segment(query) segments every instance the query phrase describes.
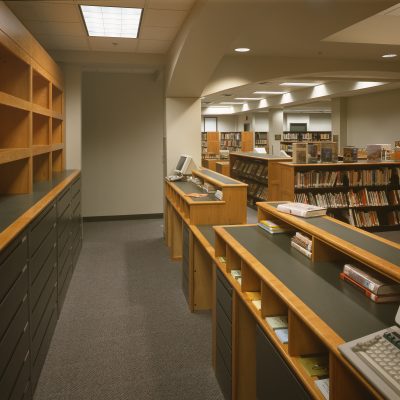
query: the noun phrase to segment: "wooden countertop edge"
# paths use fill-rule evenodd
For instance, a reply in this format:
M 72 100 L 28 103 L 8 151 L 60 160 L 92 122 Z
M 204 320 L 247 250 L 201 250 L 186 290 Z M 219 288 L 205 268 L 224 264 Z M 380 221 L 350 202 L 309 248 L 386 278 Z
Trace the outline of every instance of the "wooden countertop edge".
M 31 223 L 34 219 L 50 202 L 54 200 L 57 195 L 80 174 L 80 170 L 75 170 L 67 177 L 63 181 L 58 184 L 41 199 L 19 217 L 11 224 L 4 230 L 0 234 L 0 251 L 2 251 L 18 234 Z

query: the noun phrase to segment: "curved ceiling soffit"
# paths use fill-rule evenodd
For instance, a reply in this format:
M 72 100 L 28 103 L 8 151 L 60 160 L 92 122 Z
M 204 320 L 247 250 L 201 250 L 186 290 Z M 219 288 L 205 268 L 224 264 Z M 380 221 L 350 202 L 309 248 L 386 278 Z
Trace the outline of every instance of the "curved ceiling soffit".
M 237 35 L 237 24 L 243 16 L 242 12 L 243 4 L 233 2 L 228 5 L 226 1 L 215 2 L 208 0 L 199 0 L 185 23 L 169 53 L 167 69 L 166 92 L 166 97 L 200 97 L 207 83 Z M 223 28 L 220 21 L 224 21 Z M 229 5 L 229 13 L 226 12 Z
M 271 57 L 253 57 L 257 60 L 248 57 L 241 60 L 235 56 L 224 57 L 224 58 L 219 64 L 210 79 L 201 95 L 206 96 L 229 90 L 252 83 L 285 80 L 289 78 L 298 77 L 336 80 L 345 79 L 353 79 L 374 80 L 378 79 L 387 80 L 400 80 L 400 63 L 386 63 L 370 61 L 335 60 L 329 59 L 307 58 L 303 59 L 297 58 L 292 60 L 287 58 Z

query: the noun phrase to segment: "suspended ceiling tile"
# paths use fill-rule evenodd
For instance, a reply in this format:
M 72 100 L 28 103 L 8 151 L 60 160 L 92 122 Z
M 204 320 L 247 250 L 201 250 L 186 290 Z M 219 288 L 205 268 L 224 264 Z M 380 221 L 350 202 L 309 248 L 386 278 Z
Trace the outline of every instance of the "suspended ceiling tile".
M 187 13 L 185 11 L 167 10 L 163 10 L 145 9 L 143 16 L 143 20 L 142 22 L 143 26 L 168 27 L 179 27 L 182 23 L 185 18 Z
M 177 27 L 158 27 L 146 26 L 142 26 L 139 33 L 140 39 L 151 40 L 173 40 L 175 37 L 177 33 L 178 29 Z
M 37 35 L 36 37 L 38 41 L 42 44 L 42 46 L 50 50 L 90 50 L 87 39 L 84 37 L 73 36 L 51 35 Z
M 161 54 L 165 54 L 168 50 L 171 44 L 171 41 L 151 40 L 139 40 L 139 44 L 137 50 L 138 53 L 144 53 Z
M 79 10 L 75 4 L 71 2 L 69 3 L 63 3 L 48 1 L 7 1 L 6 4 L 17 16 L 20 20 L 27 21 L 50 21 L 73 22 L 79 22 L 81 18 Z
M 193 6 L 194 2 L 194 0 L 147 0 L 146 5 L 147 7 L 155 9 L 180 10 L 188 10 Z
M 78 22 L 59 22 L 31 21 L 27 21 L 25 24 L 29 31 L 35 35 L 59 35 L 80 36 L 87 35 L 82 23 Z
M 114 38 L 93 37 L 89 37 L 88 39 L 90 46 L 91 50 L 101 51 L 120 52 L 135 52 L 137 48 L 138 44 L 138 39 Z

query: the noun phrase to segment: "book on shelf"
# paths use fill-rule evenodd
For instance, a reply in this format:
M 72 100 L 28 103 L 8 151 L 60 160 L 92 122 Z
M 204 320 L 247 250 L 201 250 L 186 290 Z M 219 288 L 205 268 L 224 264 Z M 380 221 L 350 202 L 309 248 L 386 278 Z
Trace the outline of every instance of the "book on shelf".
M 382 146 L 379 144 L 370 144 L 366 146 L 367 160 L 368 161 L 381 161 L 382 159 Z
M 278 204 L 277 208 L 279 211 L 297 216 L 308 218 L 306 217 L 313 217 L 326 215 L 327 208 L 320 207 L 307 204 L 291 202 L 286 203 Z
M 283 233 L 292 231 L 293 229 L 292 227 L 286 224 L 276 220 L 261 220 L 258 224 L 261 228 L 272 234 L 279 233 Z
M 354 287 L 360 289 L 360 290 L 365 296 L 369 298 L 376 303 L 383 303 L 400 302 L 400 294 L 378 295 L 365 288 L 365 287 L 347 275 L 342 272 L 340 274 L 340 278 L 344 281 L 348 282 L 350 284 Z
M 377 272 L 373 271 L 367 271 L 360 266 L 356 266 L 352 264 L 345 264 L 342 272 L 361 285 L 366 289 L 372 292 L 377 295 L 389 295 L 396 294 L 400 295 L 400 284 L 397 283 L 383 276 Z
M 307 143 L 307 153 L 306 162 L 309 163 L 317 163 L 318 161 L 318 145 L 315 143 Z
M 301 245 L 299 244 L 292 238 L 291 242 L 291 246 L 307 257 L 310 258 L 312 257 L 312 251 L 310 251 L 305 248 Z
M 293 163 L 303 164 L 307 163 L 307 143 L 306 143 L 297 142 L 292 144 L 292 151 Z
M 329 356 L 324 354 L 325 355 L 320 355 L 300 356 L 299 359 L 300 363 L 306 372 L 310 377 L 324 378 L 329 375 Z
M 288 329 L 286 328 L 275 329 L 274 331 L 278 338 L 281 342 L 281 343 L 286 344 L 288 343 Z
M 326 378 L 322 379 L 318 379 L 314 381 L 314 382 L 316 386 L 319 390 L 323 396 L 326 400 L 329 400 L 329 378 Z
M 321 142 L 320 147 L 320 159 L 321 163 L 336 163 L 338 160 L 337 143 L 335 142 Z
M 351 146 L 344 146 L 343 149 L 343 162 L 346 163 L 350 163 L 357 162 L 358 160 L 358 151 L 357 147 Z
M 288 328 L 288 316 L 286 315 L 279 315 L 281 316 L 277 316 L 265 317 L 265 320 L 267 323 L 273 330 L 285 328 Z

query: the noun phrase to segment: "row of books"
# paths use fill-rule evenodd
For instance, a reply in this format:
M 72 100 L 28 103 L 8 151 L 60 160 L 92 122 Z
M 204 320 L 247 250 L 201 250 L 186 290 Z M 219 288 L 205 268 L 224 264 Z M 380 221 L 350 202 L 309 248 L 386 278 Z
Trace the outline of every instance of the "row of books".
M 220 145 L 222 149 L 237 148 L 241 146 L 241 141 L 239 140 L 221 140 L 221 141 Z
M 376 211 L 362 211 L 354 209 L 349 209 L 349 223 L 354 226 L 361 227 L 371 227 L 380 226 L 380 222 Z
M 400 210 L 392 210 L 387 213 L 387 217 L 388 225 L 400 225 Z
M 250 162 L 238 159 L 236 159 L 232 166 L 232 170 L 241 174 L 242 175 L 250 177 L 256 177 L 262 179 L 266 179 L 268 172 L 268 165 L 264 163 L 254 162 Z
M 313 140 L 331 140 L 331 132 L 284 132 L 283 135 L 283 140 L 299 141 L 304 140 L 302 141 Z
M 295 201 L 298 202 L 322 207 L 331 208 L 348 208 L 348 203 L 346 194 L 342 192 L 333 193 L 327 192 L 329 193 L 295 193 Z
M 393 168 L 385 167 L 385 168 L 362 170 L 353 170 L 319 171 L 315 170 L 307 171 L 300 171 L 295 173 L 295 188 L 318 188 L 344 186 L 354 187 L 367 186 L 388 185 L 392 183 L 392 178 L 399 176 L 399 168 Z
M 390 204 L 395 205 L 399 205 L 400 203 L 400 190 L 392 190 L 388 192 L 389 200 Z
M 294 236 L 291 239 L 291 246 L 307 257 L 310 258 L 312 257 L 312 239 L 308 236 L 304 234 L 301 232 L 296 232 Z
M 350 207 L 369 206 L 384 206 L 389 205 L 388 199 L 385 191 L 381 190 L 377 191 L 368 190 L 365 188 L 357 192 L 351 190 L 347 193 L 349 205 Z
M 226 140 L 233 140 L 240 141 L 241 139 L 241 132 L 222 132 L 221 131 L 220 136 L 221 141 Z
M 350 264 L 345 264 L 341 273 L 340 274 L 340 278 L 345 281 L 362 290 L 363 294 L 375 302 L 379 303 L 396 302 L 400 302 L 400 284 L 397 283 L 383 276 L 377 272 L 372 270 L 368 270 L 367 268 L 360 265 Z
M 263 140 L 265 139 L 256 139 L 255 141 L 255 145 L 258 146 L 263 146 L 268 145 L 268 141 L 267 139 Z

